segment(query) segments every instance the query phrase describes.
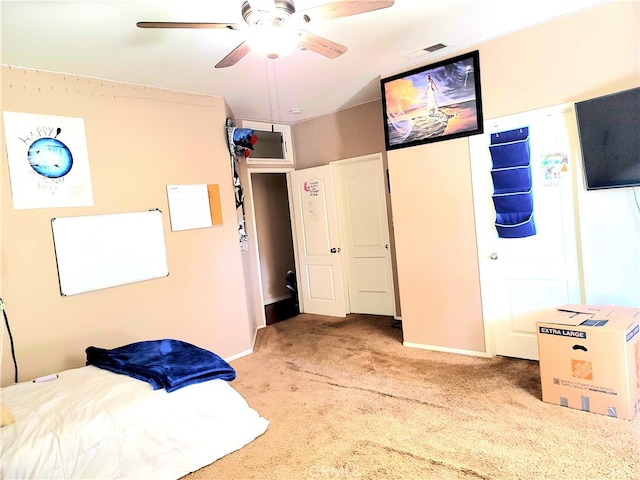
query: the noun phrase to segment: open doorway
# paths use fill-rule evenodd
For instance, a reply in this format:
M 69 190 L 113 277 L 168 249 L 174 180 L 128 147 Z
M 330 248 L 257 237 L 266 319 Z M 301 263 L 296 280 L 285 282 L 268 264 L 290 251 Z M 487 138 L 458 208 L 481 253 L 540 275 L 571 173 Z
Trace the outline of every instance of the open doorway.
M 295 267 L 295 262 L 288 193 L 286 171 L 265 169 L 259 171 L 253 170 L 249 172 L 251 195 L 253 207 L 258 255 L 258 266 L 266 326 L 290 318 L 299 313 Z
M 308 239 L 299 239 L 295 232 L 314 230 L 297 224 L 304 218 L 316 218 L 293 212 L 300 186 L 292 179 L 296 174 L 318 176 L 318 169 L 333 170 L 336 177 L 336 196 L 342 220 L 334 226 L 340 231 L 336 243 L 325 250 L 333 256 L 339 254 L 348 270 L 341 279 L 349 282 L 343 307 L 345 313 L 363 313 L 396 316 L 395 290 L 384 180 L 381 154 L 375 154 L 338 161 L 333 164 L 296 171 L 292 168 L 247 168 L 248 180 L 247 213 L 252 271 L 252 278 L 257 279 L 253 290 L 260 295 L 252 303 L 260 327 L 278 321 L 278 316 L 290 317 L 300 312 L 325 314 L 316 309 L 312 301 L 319 298 L 325 305 L 330 296 L 326 293 L 338 283 L 333 283 L 325 288 L 326 282 L 301 280 L 301 274 L 323 269 L 309 269 L 307 264 L 300 259 L 303 253 L 312 250 Z M 291 278 L 298 282 L 291 289 Z

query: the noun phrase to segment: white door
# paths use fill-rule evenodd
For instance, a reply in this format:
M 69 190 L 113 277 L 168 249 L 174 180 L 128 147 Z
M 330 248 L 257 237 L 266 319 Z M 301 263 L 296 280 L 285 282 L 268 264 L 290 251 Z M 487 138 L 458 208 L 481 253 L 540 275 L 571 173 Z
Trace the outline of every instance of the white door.
M 342 253 L 344 254 L 350 312 L 395 316 L 395 304 L 389 242 L 389 236 L 385 192 L 384 173 L 381 154 L 374 154 L 331 163 L 336 167 L 336 175 L 344 243 Z
M 335 202 L 335 196 L 330 166 L 320 166 L 291 172 L 291 185 L 297 250 L 299 266 L 298 277 L 298 293 L 302 296 L 301 309 L 307 313 L 344 317 L 347 311 L 345 303 L 345 288 L 343 274 L 341 246 L 339 240 L 338 220 Z
M 485 333 L 487 337 L 487 351 L 506 356 L 538 360 L 535 322 L 565 303 L 580 303 L 580 296 L 576 239 L 576 225 L 573 192 L 575 164 L 579 159 L 573 157 L 567 130 L 569 116 L 564 106 L 485 122 L 485 134 L 470 138 L 470 146 L 477 240 Z M 523 238 L 499 238 L 494 225 L 495 212 L 492 200 L 493 186 L 491 174 L 492 162 L 489 150 L 490 134 L 522 127 L 529 126 L 533 194 L 533 207 L 536 235 Z

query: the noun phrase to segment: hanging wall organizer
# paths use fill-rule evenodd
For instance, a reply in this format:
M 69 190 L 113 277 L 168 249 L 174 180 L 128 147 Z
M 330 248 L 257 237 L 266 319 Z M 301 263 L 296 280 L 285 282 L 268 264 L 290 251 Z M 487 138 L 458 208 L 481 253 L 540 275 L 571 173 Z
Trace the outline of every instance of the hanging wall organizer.
M 500 238 L 520 238 L 535 235 L 536 231 L 533 216 L 532 180 L 531 173 L 529 137 L 529 127 L 523 127 L 517 129 L 491 134 L 489 147 L 493 166 L 491 172 L 494 188 L 494 192 L 492 197 L 496 213 L 495 225 Z

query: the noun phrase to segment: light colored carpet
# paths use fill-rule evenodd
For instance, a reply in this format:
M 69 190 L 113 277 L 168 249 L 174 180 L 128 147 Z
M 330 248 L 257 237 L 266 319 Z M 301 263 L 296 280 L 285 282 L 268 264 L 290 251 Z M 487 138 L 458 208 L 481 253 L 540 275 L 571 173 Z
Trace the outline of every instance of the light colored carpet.
M 640 479 L 640 418 L 628 421 L 542 403 L 538 362 L 500 357 L 488 359 L 402 347 L 402 331 L 391 327 L 392 318 L 353 314 L 344 319 L 304 314 L 259 330 L 254 353 L 232 362 L 238 377 L 232 384 L 270 424 L 266 433 L 247 446 L 190 475 L 185 480 L 210 479 L 230 480 L 377 479 Z

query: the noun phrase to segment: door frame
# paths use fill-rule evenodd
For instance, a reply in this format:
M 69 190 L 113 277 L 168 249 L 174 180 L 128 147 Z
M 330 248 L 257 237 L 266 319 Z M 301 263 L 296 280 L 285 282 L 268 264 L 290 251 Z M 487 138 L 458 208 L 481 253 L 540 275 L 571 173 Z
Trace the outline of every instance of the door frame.
M 293 207 L 293 198 L 291 178 L 291 173 L 297 169 L 293 166 L 289 167 L 262 167 L 248 166 L 246 170 L 248 182 L 246 189 L 245 201 L 249 202 L 251 213 L 246 219 L 250 224 L 251 230 L 256 233 L 248 238 L 249 250 L 253 249 L 256 253 L 250 261 L 257 277 L 258 294 L 261 307 L 258 322 L 258 328 L 266 327 L 266 316 L 264 310 L 264 294 L 260 263 L 260 255 L 258 243 L 259 234 L 256 223 L 252 174 L 282 173 L 286 175 L 287 194 L 289 203 L 289 211 L 291 222 L 291 232 L 293 243 L 294 262 L 296 274 L 296 281 L 300 286 L 299 274 L 300 270 L 299 255 L 299 247 L 297 243 L 297 233 L 295 223 L 295 213 Z M 333 176 L 337 175 L 336 170 L 336 164 L 354 163 L 371 157 L 379 159 L 384 173 L 385 169 L 384 158 L 381 152 L 333 161 L 326 165 L 330 167 Z M 343 273 L 345 289 L 345 308 L 347 314 L 351 314 L 347 283 L 347 271 L 343 268 Z M 395 274 L 392 273 L 392 292 L 394 299 L 394 318 L 398 319 L 397 301 L 396 294 Z M 395 268 L 394 249 L 391 231 L 389 231 L 390 257 L 392 272 Z M 303 299 L 300 294 L 298 298 L 300 313 L 305 311 Z M 386 209 L 388 229 L 390 224 L 389 219 L 390 212 L 387 201 Z M 338 208 L 338 220 L 341 225 L 342 220 L 340 208 Z M 340 227 L 339 236 L 342 243 L 344 234 Z M 340 195 L 337 200 L 340 206 L 343 200 Z
M 521 126 L 532 118 L 536 118 L 555 115 L 564 115 L 571 111 L 571 104 L 566 103 L 502 116 L 484 120 L 484 133 L 477 136 L 487 136 L 500 130 L 499 125 L 506 123 Z M 578 179 L 579 160 L 576 156 L 570 140 L 569 145 L 569 152 L 572 156 L 572 167 L 570 171 L 570 179 L 573 191 L 573 203 L 575 226 L 575 238 L 577 253 L 577 262 L 578 288 L 582 303 L 584 296 L 584 282 L 582 272 L 582 264 L 580 254 L 580 229 L 578 217 L 579 207 L 577 196 L 578 192 L 577 184 Z M 496 357 L 496 330 L 497 326 L 487 314 L 486 305 L 486 298 L 483 292 L 483 277 L 481 256 L 486 256 L 487 252 L 483 250 L 478 242 L 478 235 L 476 230 L 476 245 L 478 257 L 478 266 L 480 277 L 480 281 L 483 327 L 485 336 L 485 352 L 487 357 Z M 471 165 L 472 189 L 474 191 L 478 175 L 474 170 L 478 168 L 474 161 L 474 152 L 476 141 L 472 136 L 469 140 L 469 154 Z M 476 199 L 474 195 L 474 212 Z M 477 219 L 475 218 L 477 230 Z
M 250 250 L 253 249 L 256 253 L 253 257 L 252 261 L 257 277 L 258 293 L 261 307 L 258 328 L 266 327 L 266 316 L 264 308 L 264 290 L 260 262 L 260 254 L 258 242 L 259 233 L 257 227 L 253 190 L 252 174 L 272 174 L 276 173 L 285 174 L 286 178 L 287 192 L 289 204 L 290 217 L 293 213 L 292 208 L 291 180 L 289 173 L 295 169 L 292 167 L 268 167 L 256 168 L 250 167 L 246 169 L 248 181 L 246 199 L 249 199 L 251 211 L 250 220 L 252 230 L 255 235 L 250 235 L 248 241 Z M 296 270 L 296 282 L 299 267 L 296 238 L 295 224 L 291 216 L 291 231 L 293 243 L 294 262 Z M 300 311 L 303 311 L 302 299 L 299 298 Z

